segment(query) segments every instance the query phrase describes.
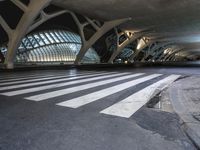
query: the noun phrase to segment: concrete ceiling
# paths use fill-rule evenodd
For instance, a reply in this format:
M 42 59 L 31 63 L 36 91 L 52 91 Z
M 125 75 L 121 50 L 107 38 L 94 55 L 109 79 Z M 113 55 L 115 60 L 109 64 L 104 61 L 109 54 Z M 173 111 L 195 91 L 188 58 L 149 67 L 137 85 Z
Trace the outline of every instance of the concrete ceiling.
M 185 47 L 189 50 L 195 49 L 199 49 L 200 39 L 200 0 L 53 0 L 53 3 L 59 6 L 78 13 L 83 14 L 96 19 L 101 20 L 111 20 L 115 19 L 131 17 L 133 21 L 130 21 L 122 25 L 121 28 L 128 30 L 138 31 L 139 30 L 149 29 L 149 34 L 148 32 L 146 36 L 153 38 L 156 37 L 160 37 L 165 40 L 170 41 L 176 42 L 180 45 L 182 44 L 183 46 L 188 45 Z M 200 53 L 195 54 L 200 56 Z

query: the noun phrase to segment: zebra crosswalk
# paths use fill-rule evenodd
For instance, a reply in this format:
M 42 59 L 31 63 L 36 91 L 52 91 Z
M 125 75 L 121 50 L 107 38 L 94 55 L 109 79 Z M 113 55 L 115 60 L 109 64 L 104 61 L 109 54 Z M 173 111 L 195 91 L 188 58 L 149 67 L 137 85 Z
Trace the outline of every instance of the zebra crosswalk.
M 54 80 L 42 81 L 42 79 L 39 79 L 37 80 L 42 82 L 27 83 L 25 83 L 17 85 L 13 85 L 4 87 L 0 87 L 0 91 L 5 90 L 7 90 L 19 88 L 27 87 L 39 85 L 48 84 L 52 83 L 59 82 L 67 81 L 75 79 L 83 79 L 85 77 L 94 77 L 96 75 L 102 75 L 111 74 L 109 73 L 100 73 L 98 74 L 97 74 L 93 75 L 95 74 L 81 76 L 77 76 L 71 77 L 69 79 L 69 76 L 65 77 L 67 76 L 60 76 L 47 78 L 50 79 L 56 79 Z M 20 83 L 22 82 L 20 80 L 19 82 L 15 82 L 15 84 Z M 32 82 L 36 80 L 36 79 L 33 80 L 29 80 L 29 82 L 30 82 L 33 81 Z M 45 78 L 45 80 L 48 79 L 46 78 Z
M 129 118 L 133 114 L 144 105 L 153 97 L 151 96 L 155 96 L 156 90 L 161 90 L 171 83 L 179 77 L 178 75 L 172 75 L 168 77 L 149 86 L 143 89 L 138 92 L 133 94 L 125 99 L 102 111 L 100 112 L 102 113 L 117 116 Z M 121 109 L 122 108 L 124 109 Z
M 70 88 L 62 89 L 64 90 L 59 90 L 51 92 L 49 92 L 47 93 L 34 96 L 25 98 L 26 99 L 30 100 L 39 101 L 55 97 L 71 93 L 87 89 L 102 85 L 114 82 L 125 79 L 132 77 L 136 77 L 141 75 L 143 74 L 136 74 L 132 75 L 129 75 L 117 78 L 105 80 L 102 81 L 89 84 L 87 84 L 83 85 Z M 99 79 L 101 78 L 105 79 L 104 78 L 109 76 L 102 76 L 104 77 L 98 77 Z M 94 80 L 92 79 L 88 79 L 89 81 Z M 113 77 L 115 76 L 111 75 L 109 77 Z M 81 82 L 86 80 L 81 80 L 83 81 L 78 81 Z
M 78 109 L 80 107 L 86 106 L 91 103 L 96 103 L 96 101 L 100 102 L 112 95 L 118 94 L 123 91 L 141 84 L 145 84 L 154 81 L 153 83 L 143 88 L 136 92 L 133 92 L 123 99 L 119 101 L 119 100 L 110 106 L 100 111 L 100 115 L 101 114 L 116 116 L 120 117 L 129 118 L 137 111 L 142 107 L 157 93 L 161 90 L 169 85 L 181 76 L 179 75 L 174 75 L 152 74 L 141 73 L 123 72 L 122 73 L 116 72 L 111 72 L 102 71 L 98 72 L 83 72 L 71 74 L 49 75 L 50 76 L 38 75 L 18 78 L 9 80 L 10 79 L 4 79 L 0 80 L 0 95 L 9 96 L 22 96 L 26 100 L 38 102 L 43 101 L 50 101 L 62 97 L 62 101 L 58 102 L 55 102 L 55 105 L 62 107 Z M 92 88 L 92 92 L 87 93 L 81 91 L 90 91 Z M 70 94 L 74 96 L 72 98 L 68 96 Z

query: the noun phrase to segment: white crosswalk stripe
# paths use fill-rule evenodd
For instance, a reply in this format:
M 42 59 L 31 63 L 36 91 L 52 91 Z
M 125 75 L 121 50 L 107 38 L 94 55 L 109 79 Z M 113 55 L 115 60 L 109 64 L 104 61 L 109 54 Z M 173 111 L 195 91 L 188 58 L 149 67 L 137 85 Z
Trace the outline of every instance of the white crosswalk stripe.
M 4 83 L 1 83 L 0 86 L 10 85 L 15 84 L 27 83 L 31 82 L 35 82 L 44 80 L 59 79 L 59 78 L 72 77 L 80 75 L 86 75 L 86 74 L 90 75 L 91 73 L 85 73 L 83 74 L 70 74 L 66 76 L 67 75 L 59 75 L 55 76 L 54 74 L 54 76 L 46 77 L 40 77 L 40 76 L 36 79 L 24 80 L 16 81 Z M 94 73 L 91 74 L 95 75 L 94 74 Z
M 117 94 L 122 94 L 119 92 L 133 88 L 137 85 L 141 84 L 142 86 L 149 82 L 153 82 L 150 80 L 155 80 L 155 82 L 141 89 L 137 92 L 133 92 L 124 98 L 119 100 L 114 104 L 100 111 L 101 114 L 103 114 L 121 117 L 128 118 L 130 117 L 142 107 L 156 94 L 180 77 L 180 75 L 170 75 L 166 77 L 162 77 L 161 78 L 162 74 L 154 74 L 148 75 L 144 73 L 137 73 L 133 74 L 130 72 L 108 72 L 102 71 L 100 72 L 82 71 L 81 72 L 61 74 L 47 75 L 48 76 L 43 75 L 22 77 L 18 79 L 5 79 L 0 81 L 0 91 L 3 91 L 0 95 L 9 96 L 16 96 L 26 94 L 30 94 L 26 98 L 24 95 L 24 99 L 38 102 L 45 100 L 47 101 L 51 99 L 55 98 L 59 99 L 58 96 L 63 96 L 62 99 L 66 97 L 65 101 L 61 101 L 56 103 L 56 105 L 64 107 L 74 108 L 78 108 L 97 101 L 103 102 L 106 97 Z M 69 94 L 72 94 L 73 98 L 68 97 Z M 90 93 L 86 90 L 93 90 Z M 79 91 L 81 94 L 76 95 Z M 9 82 L 4 82 L 7 80 Z
M 76 75 L 73 77 L 68 78 L 70 77 L 65 78 L 67 77 L 65 76 L 64 75 L 62 79 L 51 80 L 39 82 L 34 83 L 30 83 L 17 85 L 8 86 L 4 87 L 0 87 L 0 91 L 4 90 L 8 90 L 13 89 L 26 87 L 39 85 L 46 84 L 54 83 L 59 82 L 72 80 L 77 79 L 81 79 L 87 77 L 93 77 L 99 75 L 103 75 L 110 74 L 112 73 L 101 73 L 97 74 L 94 74 L 82 76 L 76 76 Z
M 25 89 L 13 91 L 9 92 L 1 93 L 2 95 L 11 96 L 23 94 L 39 91 L 43 90 L 56 88 L 60 87 L 67 86 L 80 83 L 85 83 L 91 81 L 99 80 L 100 79 L 104 79 L 110 77 L 119 77 L 119 76 L 128 74 L 130 73 L 122 73 L 120 74 L 105 75 L 103 76 L 90 78 L 77 80 L 73 81 L 66 82 L 64 83 L 60 83 L 51 85 L 47 85 L 38 87 Z M 43 97 L 40 95 L 34 97 L 37 97 L 37 101 L 41 100 L 40 99 L 39 97 Z M 61 91 L 56 92 L 61 94 Z M 47 95 L 48 93 L 44 94 L 41 95 Z M 85 84 L 82 86 L 86 86 Z
M 34 74 L 26 75 L 28 74 L 24 75 L 23 74 L 19 75 L 14 75 L 6 74 L 2 74 L 0 80 L 1 81 L 12 80 L 13 78 L 13 80 L 21 78 L 30 78 L 39 76 L 41 75 Z M 45 75 L 43 76 L 47 76 L 49 75 Z
M 90 103 L 98 100 L 105 97 L 115 93 L 119 92 L 128 88 L 144 82 L 155 78 L 161 76 L 161 74 L 155 74 L 151 75 L 141 78 L 126 82 L 112 87 L 108 88 L 92 93 L 79 97 L 66 101 L 62 102 L 63 103 L 59 103 L 56 105 L 62 106 L 74 108 L 77 108 Z
M 63 75 L 59 73 L 57 74 L 44 74 L 46 75 L 39 74 L 27 74 L 29 75 L 26 74 L 22 75 L 24 74 L 20 75 L 15 75 L 17 76 L 9 75 L 2 75 L 2 78 L 0 78 L 0 82 L 3 82 L 13 80 L 18 80 L 23 79 L 36 78 L 43 77 L 47 76 L 46 77 L 50 76 Z
M 87 89 L 92 88 L 106 84 L 119 81 L 122 80 L 123 80 L 135 77 L 142 75 L 144 74 L 138 73 L 140 74 L 129 75 L 125 76 L 116 78 L 117 79 L 110 79 L 98 82 L 87 84 L 79 86 L 74 87 L 61 90 L 50 92 L 46 93 L 33 96 L 25 98 L 26 99 L 36 101 L 46 100 L 47 99 L 56 97 L 64 95 L 75 92 Z M 117 75 L 111 75 L 109 76 L 110 75 L 106 76 L 100 77 L 98 79 L 105 79 L 103 78 L 107 77 L 114 77 Z M 87 81 L 91 81 L 95 79 L 96 80 L 98 80 L 96 79 L 98 78 L 91 79 L 87 79 Z M 79 81 L 76 83 L 80 82 L 79 83 L 83 81 Z M 122 74 L 121 75 L 125 75 L 124 73 Z
M 45 77 L 58 76 L 62 76 L 67 74 L 65 73 L 55 73 L 53 74 L 47 74 L 49 75 L 45 74 L 46 75 L 38 74 L 24 75 L 16 76 L 18 75 L 14 76 L 6 76 L 5 74 L 3 78 L 0 78 L 0 83 L 14 81 L 27 80 L 25 79 L 29 80 L 28 79 L 40 78 Z M 72 73 L 70 72 L 66 75 L 72 75 L 87 74 L 85 73 L 90 74 L 101 73 L 105 73 L 105 71 L 99 71 L 101 72 L 97 71 L 99 72 L 93 71 L 80 71 L 82 72 L 78 73 L 77 74 L 72 72 Z
M 0 85 L 3 85 L 1 83 L 8 82 L 6 83 L 10 82 L 24 80 L 33 79 L 37 78 L 41 77 L 39 78 L 46 77 L 51 77 L 56 75 L 42 75 L 40 76 L 32 76 L 26 77 L 22 77 L 18 78 L 20 77 L 15 78 L 11 78 L 10 80 L 10 78 L 6 78 L 5 80 L 5 78 L 1 80 L 0 79 Z
M 110 115 L 118 116 L 128 118 L 130 117 L 138 110 L 144 105 L 154 96 L 160 91 L 167 86 L 180 77 L 179 75 L 172 75 L 168 77 L 149 86 L 132 95 L 121 101 L 113 105 L 102 111 L 100 112 L 102 113 Z
M 41 77 L 36 79 L 26 80 L 16 81 L 12 82 L 2 83 L 0 85 L 2 86 L 15 84 L 19 84 L 33 82 L 41 81 L 46 80 L 57 79 L 67 77 L 65 76 L 54 76 L 52 77 Z M 74 76 L 73 74 L 72 76 Z M 70 76 L 71 78 L 71 75 Z

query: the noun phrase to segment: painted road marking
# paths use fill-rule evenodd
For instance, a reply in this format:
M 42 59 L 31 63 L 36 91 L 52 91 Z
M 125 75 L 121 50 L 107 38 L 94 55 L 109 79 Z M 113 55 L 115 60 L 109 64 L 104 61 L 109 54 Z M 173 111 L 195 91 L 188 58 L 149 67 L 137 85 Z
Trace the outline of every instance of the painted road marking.
M 98 100 L 105 97 L 115 93 L 119 92 L 128 88 L 144 82 L 155 78 L 161 76 L 161 74 L 155 74 L 151 75 L 141 78 L 126 82 L 115 86 L 111 87 L 95 92 L 82 96 L 69 100 L 59 103 L 56 105 L 67 107 L 73 108 L 77 108 L 90 103 Z
M 123 100 L 111 106 L 100 112 L 101 113 L 109 115 L 111 115 L 128 118 L 130 117 L 138 110 L 144 105 L 154 96 L 160 91 L 166 87 L 180 77 L 180 75 L 171 75 L 168 77 L 164 78 L 164 79 L 157 82 L 135 93 Z
M 119 77 L 115 79 L 110 79 L 97 82 L 88 84 L 86 84 L 79 86 L 74 87 L 60 90 L 51 92 L 44 93 L 42 94 L 36 95 L 29 97 L 28 97 L 24 99 L 36 101 L 40 101 L 56 97 L 68 94 L 79 91 L 87 89 L 96 87 L 102 85 L 109 84 L 107 83 L 112 83 L 114 82 L 123 80 L 135 77 L 142 75 L 144 74 L 138 73 L 140 74 L 129 75 L 121 77 Z M 99 77 L 99 79 L 104 79 L 106 77 L 114 77 L 112 74 L 111 76 L 107 76 Z M 89 79 L 86 81 L 92 80 L 94 79 Z M 79 83 L 81 82 L 80 80 Z

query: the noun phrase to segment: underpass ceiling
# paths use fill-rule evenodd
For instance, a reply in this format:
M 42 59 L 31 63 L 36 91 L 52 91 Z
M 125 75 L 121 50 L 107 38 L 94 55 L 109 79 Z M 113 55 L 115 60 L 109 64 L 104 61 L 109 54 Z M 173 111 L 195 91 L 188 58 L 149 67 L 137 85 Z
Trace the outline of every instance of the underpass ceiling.
M 147 36 L 153 38 L 158 37 L 162 39 L 176 42 L 185 46 L 187 45 L 187 50 L 191 44 L 194 44 L 196 50 L 199 46 L 200 40 L 200 0 L 92 0 L 57 0 L 53 0 L 53 3 L 64 8 L 80 13 L 99 20 L 111 20 L 115 19 L 131 17 L 133 19 L 120 27 L 126 30 L 140 31 L 138 30 L 148 30 Z M 193 46 L 190 47 L 194 49 Z

